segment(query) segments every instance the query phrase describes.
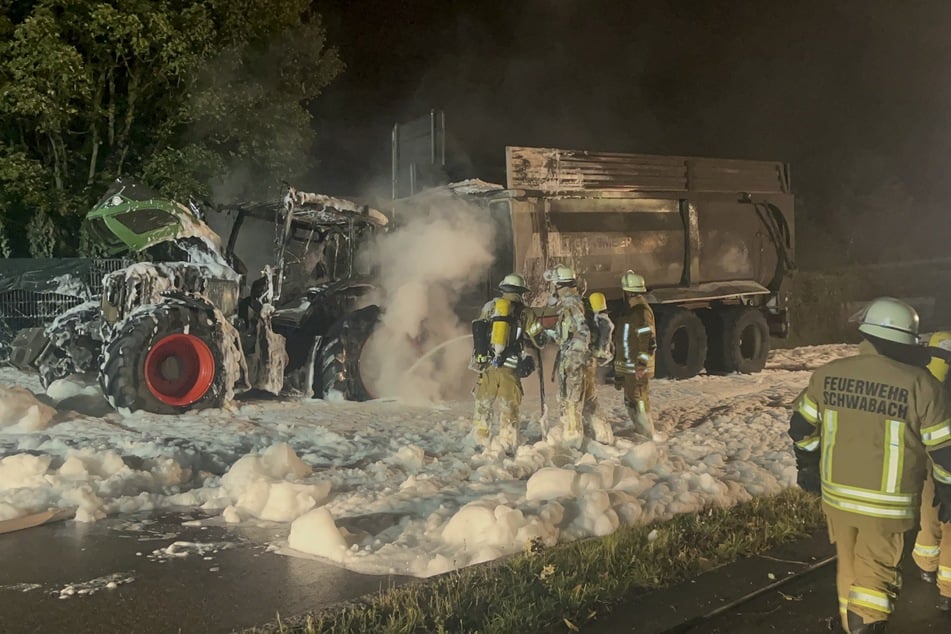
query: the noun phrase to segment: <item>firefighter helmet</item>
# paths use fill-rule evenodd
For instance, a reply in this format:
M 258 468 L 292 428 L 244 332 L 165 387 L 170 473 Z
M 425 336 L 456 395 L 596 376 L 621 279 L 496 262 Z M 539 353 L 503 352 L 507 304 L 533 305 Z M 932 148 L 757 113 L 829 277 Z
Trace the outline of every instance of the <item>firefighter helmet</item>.
M 639 293 L 644 293 L 647 291 L 644 277 L 630 270 L 629 270 L 621 276 L 621 282 L 622 290 L 626 292 Z
M 558 264 L 551 273 L 551 281 L 557 284 L 568 284 L 575 283 L 576 277 L 574 270 L 570 266 L 563 264 Z
M 928 347 L 932 349 L 932 356 L 927 368 L 935 378 L 942 382 L 946 380 L 949 370 L 949 359 L 951 359 L 951 332 L 945 331 L 941 331 L 933 334 L 928 343 Z
M 862 313 L 859 327 L 859 331 L 865 334 L 902 344 L 918 344 L 919 316 L 914 308 L 901 300 L 889 297 L 882 297 L 872 301 Z
M 503 292 L 521 294 L 527 292 L 528 290 L 525 280 L 520 274 L 512 273 L 505 276 L 498 286 Z

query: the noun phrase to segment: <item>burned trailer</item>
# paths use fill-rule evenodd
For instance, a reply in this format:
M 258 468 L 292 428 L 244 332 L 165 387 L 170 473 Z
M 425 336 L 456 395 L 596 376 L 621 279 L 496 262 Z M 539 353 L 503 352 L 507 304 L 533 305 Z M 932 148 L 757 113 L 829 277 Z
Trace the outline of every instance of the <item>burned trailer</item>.
M 17 337 L 24 347 L 14 352 L 21 366 L 39 369 L 43 385 L 72 373 L 96 373 L 105 398 L 116 408 L 170 414 L 223 405 L 237 392 L 256 389 L 269 392 L 325 395 L 335 390 L 350 398 L 365 396 L 359 385 L 357 331 L 366 339 L 380 312 L 374 305 L 354 310 L 369 288 L 356 253 L 360 245 L 387 224 L 385 215 L 336 198 L 288 190 L 279 202 L 243 205 L 202 215 L 196 208 L 158 197 L 141 186 L 118 182 L 86 217 L 89 230 L 105 254 L 125 253 L 138 261 L 105 276 L 100 300 L 67 311 L 46 328 L 35 328 Z M 228 228 L 228 242 L 224 243 L 206 221 Z M 249 269 L 241 255 L 246 255 L 256 268 Z
M 508 147 L 506 151 L 507 187 L 483 187 L 473 192 L 457 189 L 452 192 L 478 204 L 496 225 L 495 261 L 482 286 L 487 295 L 504 275 L 515 270 L 524 274 L 531 285 L 530 302 L 541 306 L 549 293 L 542 274 L 559 262 L 573 266 L 587 293 L 598 291 L 606 295 L 614 312 L 622 305 L 620 277 L 629 268 L 645 276 L 658 325 L 657 376 L 686 379 L 706 368 L 708 372 L 758 372 L 764 367 L 772 336 L 783 337 L 789 332 L 786 304 L 789 273 L 794 269 L 794 201 L 787 164 L 776 162 L 590 152 L 544 148 Z

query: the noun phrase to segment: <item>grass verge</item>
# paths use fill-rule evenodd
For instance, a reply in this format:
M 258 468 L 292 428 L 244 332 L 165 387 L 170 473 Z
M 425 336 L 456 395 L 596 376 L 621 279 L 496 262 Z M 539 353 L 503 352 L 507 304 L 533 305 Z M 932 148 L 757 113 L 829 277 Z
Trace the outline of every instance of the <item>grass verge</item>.
M 646 526 L 624 527 L 606 538 L 583 540 L 523 554 L 494 563 L 462 569 L 425 582 L 409 584 L 286 622 L 280 622 L 251 631 L 303 634 L 358 632 L 546 632 L 558 629 L 575 630 L 636 593 L 672 584 L 742 557 L 760 553 L 780 543 L 800 538 L 824 522 L 817 497 L 794 488 L 772 497 L 758 498 L 731 508 L 713 508 L 699 513 L 680 515 L 670 521 Z

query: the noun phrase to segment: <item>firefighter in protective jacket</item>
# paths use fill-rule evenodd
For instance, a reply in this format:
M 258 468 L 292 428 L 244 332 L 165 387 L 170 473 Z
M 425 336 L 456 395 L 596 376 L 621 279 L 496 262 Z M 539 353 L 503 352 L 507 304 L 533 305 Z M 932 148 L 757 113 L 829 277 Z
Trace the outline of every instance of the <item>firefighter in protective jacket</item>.
M 596 292 L 589 295 L 588 302 L 591 309 L 590 326 L 591 337 L 589 361 L 584 374 L 584 391 L 585 399 L 581 414 L 586 425 L 585 433 L 591 432 L 596 441 L 606 444 L 613 444 L 615 440 L 611 425 L 599 415 L 597 384 L 597 373 L 598 367 L 613 363 L 614 345 L 613 339 L 614 325 L 607 312 L 606 298 L 603 293 Z
M 837 589 L 842 626 L 852 633 L 884 632 L 901 583 L 900 572 L 905 532 L 916 525 L 922 487 L 927 471 L 931 468 L 937 497 L 945 502 L 938 511 L 943 522 L 951 518 L 951 397 L 924 366 L 928 362 L 926 349 L 917 345 L 918 315 L 912 307 L 894 298 L 880 298 L 870 303 L 858 327 L 864 339 L 856 356 L 832 361 L 814 372 L 806 389 L 796 400 L 789 430 L 797 461 L 799 486 L 808 491 L 821 492 L 823 508 L 838 558 Z
M 939 507 L 933 503 L 935 495 L 935 483 L 929 472 L 922 491 L 922 500 L 920 512 L 920 528 L 916 538 L 912 555 L 921 572 L 922 578 L 929 583 L 937 583 L 939 594 L 937 608 L 943 611 L 951 611 L 951 523 L 941 522 L 939 518 Z M 941 382 L 946 390 L 951 389 L 949 371 L 951 360 L 951 332 L 937 332 L 929 340 L 929 348 L 932 355 L 928 368 L 932 375 Z
M 557 300 L 558 318 L 555 328 L 555 339 L 559 347 L 555 369 L 558 377 L 558 398 L 561 412 L 562 438 L 566 445 L 580 447 L 584 438 L 583 430 L 586 410 L 590 416 L 596 406 L 596 385 L 586 383 L 586 375 L 592 359 L 591 345 L 592 339 L 583 300 L 578 290 L 575 273 L 571 267 L 560 263 L 548 276 L 555 288 L 554 292 Z
M 644 278 L 629 269 L 621 278 L 621 285 L 627 305 L 618 317 L 615 326 L 615 358 L 614 362 L 615 378 L 615 387 L 624 391 L 625 404 L 632 421 L 639 432 L 655 441 L 664 441 L 664 435 L 655 431 L 650 412 L 649 382 L 654 373 L 656 345 L 656 330 L 654 314 L 644 295 L 647 289 Z
M 478 319 L 472 323 L 474 345 L 473 366 L 480 374 L 473 392 L 475 399 L 475 410 L 473 424 L 473 437 L 478 445 L 486 447 L 490 444 L 495 408 L 498 407 L 498 434 L 503 450 L 513 454 L 519 443 L 518 432 L 519 409 L 523 393 L 520 379 L 529 376 L 534 369 L 534 358 L 526 355 L 523 346 L 526 340 L 538 348 L 542 343 L 542 325 L 532 309 L 525 306 L 521 297 L 528 290 L 524 278 L 514 273 L 506 276 L 499 285 L 501 296 L 485 304 Z

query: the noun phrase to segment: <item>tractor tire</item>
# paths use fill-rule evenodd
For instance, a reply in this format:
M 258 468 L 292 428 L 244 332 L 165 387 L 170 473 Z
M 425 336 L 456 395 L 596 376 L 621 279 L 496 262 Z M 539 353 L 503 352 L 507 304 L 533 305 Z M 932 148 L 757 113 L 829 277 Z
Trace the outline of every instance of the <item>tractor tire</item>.
M 99 377 L 103 394 L 114 408 L 126 408 L 133 411 L 140 410 L 161 414 L 177 414 L 189 411 L 222 406 L 226 391 L 225 360 L 220 339 L 216 332 L 213 312 L 186 305 L 169 303 L 160 305 L 151 310 L 131 315 L 104 348 Z
M 670 308 L 657 311 L 657 349 L 655 359 L 656 366 L 655 373 L 658 378 L 686 379 L 695 376 L 703 369 L 707 355 L 707 335 L 702 321 L 694 312 L 681 308 Z
M 364 401 L 375 397 L 367 388 L 362 378 L 360 370 L 360 360 L 365 344 L 379 322 L 380 314 L 379 306 L 371 305 L 344 316 L 332 326 L 324 337 L 323 343 L 315 361 L 313 390 L 315 397 L 324 399 L 341 397 L 347 400 Z
M 714 371 L 727 373 L 738 372 L 746 374 L 761 372 L 765 366 L 770 348 L 770 340 L 768 324 L 762 311 L 751 307 L 730 307 L 719 311 L 720 331 L 717 340 L 718 345 L 715 355 Z
M 101 343 L 93 334 L 98 328 L 101 313 L 99 305 L 86 303 L 73 308 L 59 316 L 45 332 L 48 344 L 33 364 L 37 369 L 42 387 L 47 390 L 53 382 L 73 374 L 91 374 L 96 371 L 101 350 Z

